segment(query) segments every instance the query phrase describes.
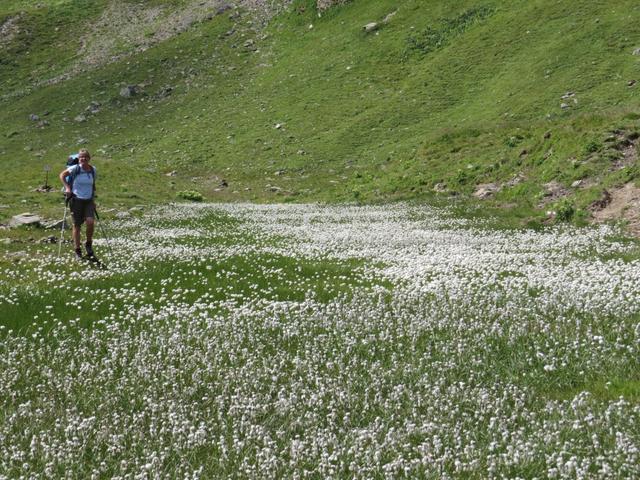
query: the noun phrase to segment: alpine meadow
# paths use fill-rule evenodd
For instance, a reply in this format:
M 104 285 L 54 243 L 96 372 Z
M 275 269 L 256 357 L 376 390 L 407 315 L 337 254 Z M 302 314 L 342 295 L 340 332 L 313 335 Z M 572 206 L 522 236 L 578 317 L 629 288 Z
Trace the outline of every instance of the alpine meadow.
M 0 479 L 318 478 L 347 479 L 638 479 L 640 468 L 640 4 L 632 1 L 484 0 L 3 0 L 0 4 L 0 358 Z

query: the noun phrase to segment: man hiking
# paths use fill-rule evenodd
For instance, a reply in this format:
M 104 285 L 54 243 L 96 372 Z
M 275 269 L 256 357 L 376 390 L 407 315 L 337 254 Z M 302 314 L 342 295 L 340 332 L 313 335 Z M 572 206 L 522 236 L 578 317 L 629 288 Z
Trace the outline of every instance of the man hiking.
M 73 221 L 72 233 L 75 249 L 76 259 L 82 259 L 81 240 L 81 225 L 86 222 L 86 238 L 85 247 L 88 259 L 94 259 L 95 257 L 92 247 L 92 243 L 95 221 L 95 190 L 96 169 L 89 163 L 91 156 L 87 149 L 81 149 L 78 153 L 78 164 L 70 166 L 60 173 L 59 177 L 64 185 L 66 202 L 70 205 Z

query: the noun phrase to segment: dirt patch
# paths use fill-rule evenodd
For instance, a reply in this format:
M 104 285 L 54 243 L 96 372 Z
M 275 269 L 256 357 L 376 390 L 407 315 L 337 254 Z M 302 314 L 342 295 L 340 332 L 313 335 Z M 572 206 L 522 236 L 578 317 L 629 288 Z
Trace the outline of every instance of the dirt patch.
M 570 192 L 565 186 L 555 180 L 550 182 L 543 185 L 545 189 L 544 197 L 540 203 L 539 202 L 538 208 L 542 208 L 546 205 L 550 203 L 554 202 L 568 195 Z
M 21 15 L 17 15 L 7 18 L 0 26 L 0 48 L 6 47 L 15 37 L 20 31 L 19 23 L 22 17 Z
M 604 202 L 599 205 L 594 204 L 592 214 L 594 221 L 599 223 L 612 220 L 624 220 L 628 222 L 628 230 L 634 235 L 640 237 L 640 189 L 630 182 L 622 187 L 608 191 L 609 197 L 608 202 Z
M 612 170 L 618 170 L 634 164 L 638 158 L 638 150 L 637 146 L 638 136 L 639 136 L 637 132 L 628 133 L 617 131 L 613 133 L 615 134 L 617 142 L 616 149 L 621 153 L 621 157 L 614 162 L 612 166 Z

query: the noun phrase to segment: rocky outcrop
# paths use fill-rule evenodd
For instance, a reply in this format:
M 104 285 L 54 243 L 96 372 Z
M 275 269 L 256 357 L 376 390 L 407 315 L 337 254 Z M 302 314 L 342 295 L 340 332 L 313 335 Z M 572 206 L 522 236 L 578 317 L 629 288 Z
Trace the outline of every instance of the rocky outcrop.
M 333 6 L 343 4 L 348 2 L 350 0 L 317 0 L 317 10 L 322 11 L 332 7 Z

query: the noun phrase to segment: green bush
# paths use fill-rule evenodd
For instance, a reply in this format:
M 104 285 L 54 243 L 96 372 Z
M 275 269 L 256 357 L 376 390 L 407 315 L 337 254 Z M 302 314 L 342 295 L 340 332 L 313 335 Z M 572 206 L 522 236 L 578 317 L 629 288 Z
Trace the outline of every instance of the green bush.
M 556 213 L 556 221 L 566 222 L 570 221 L 573 217 L 576 211 L 574 204 L 570 200 L 564 199 L 557 204 Z
M 593 153 L 599 151 L 602 147 L 601 143 L 596 141 L 589 141 L 585 147 L 585 148 L 586 153 Z
M 182 191 L 177 193 L 177 197 L 182 199 L 196 202 L 200 202 L 203 201 L 203 196 L 200 192 L 196 191 Z

